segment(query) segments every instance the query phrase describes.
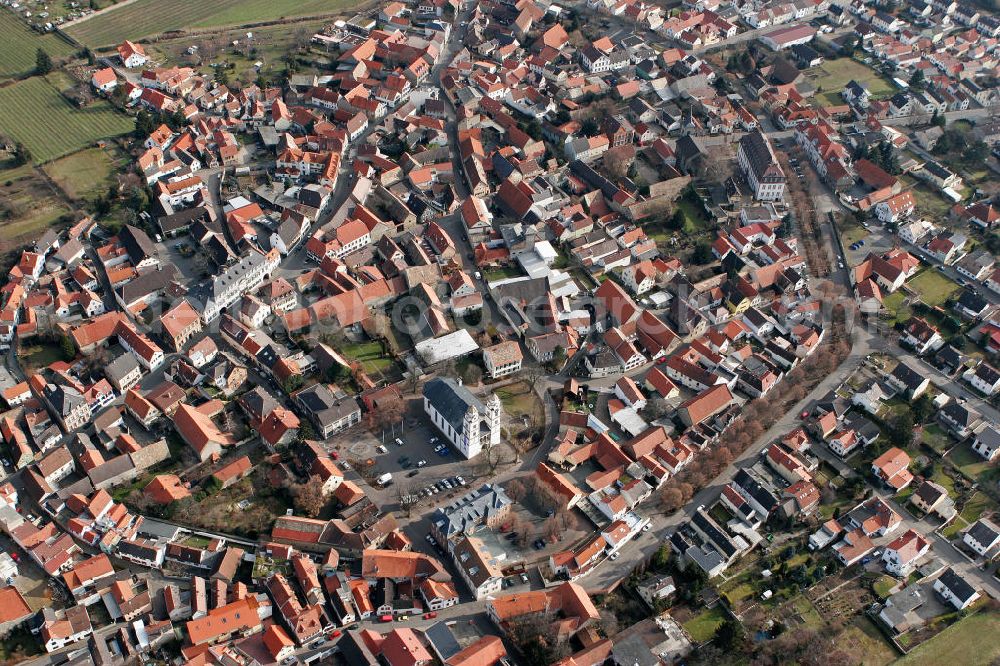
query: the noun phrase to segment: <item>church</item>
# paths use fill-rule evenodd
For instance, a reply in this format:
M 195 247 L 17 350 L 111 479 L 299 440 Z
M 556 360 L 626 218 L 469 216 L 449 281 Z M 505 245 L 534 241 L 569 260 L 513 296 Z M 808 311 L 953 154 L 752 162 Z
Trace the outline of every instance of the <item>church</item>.
M 476 396 L 458 381 L 448 378 L 435 378 L 425 384 L 423 388 L 424 408 L 431 420 L 452 446 L 468 459 L 477 456 L 486 444 L 497 445 L 500 441 L 500 428 L 502 409 L 501 402 L 495 394 L 491 394 L 484 406 Z

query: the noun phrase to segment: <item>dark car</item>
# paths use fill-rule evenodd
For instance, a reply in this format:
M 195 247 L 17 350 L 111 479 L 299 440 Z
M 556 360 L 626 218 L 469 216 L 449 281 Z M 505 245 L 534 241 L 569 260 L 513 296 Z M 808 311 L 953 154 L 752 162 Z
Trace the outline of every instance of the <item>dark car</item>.
M 406 475 L 409 479 L 419 474 L 419 470 L 415 469 L 411 471 Z

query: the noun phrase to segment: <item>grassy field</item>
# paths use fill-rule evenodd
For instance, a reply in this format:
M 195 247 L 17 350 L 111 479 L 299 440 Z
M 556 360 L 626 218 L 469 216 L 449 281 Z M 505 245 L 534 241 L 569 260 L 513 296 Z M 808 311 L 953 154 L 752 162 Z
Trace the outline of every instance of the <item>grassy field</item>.
M 925 269 L 906 282 L 909 288 L 919 293 L 924 303 L 932 307 L 941 305 L 953 294 L 958 290 L 958 285 L 944 276 L 937 270 Z
M 77 199 L 91 196 L 99 192 L 103 192 L 113 172 L 113 165 L 111 157 L 103 148 L 89 148 L 51 162 L 44 167 L 46 174 L 62 188 L 68 196 Z
M 834 60 L 827 60 L 819 67 L 809 70 L 808 76 L 817 88 L 817 99 L 824 104 L 832 106 L 846 104 L 840 94 L 850 81 L 854 80 L 860 83 L 866 84 L 873 98 L 880 99 L 891 96 L 896 91 L 892 84 L 876 72 L 864 64 L 849 58 L 842 58 Z
M 525 274 L 516 266 L 510 266 L 506 267 L 500 267 L 486 271 L 482 274 L 487 282 L 494 282 L 517 277 L 521 277 Z
M 911 311 L 908 305 L 905 304 L 906 296 L 901 290 L 895 292 L 884 297 L 883 302 L 883 308 L 889 317 L 889 321 L 890 325 L 899 322 L 903 322 L 909 319 L 911 315 Z
M 359 362 L 364 370 L 372 379 L 377 381 L 382 378 L 394 381 L 399 379 L 400 374 L 392 358 L 388 356 L 383 356 L 381 345 L 377 342 L 371 341 L 344 346 L 341 351 L 346 358 Z
M 983 475 L 987 474 L 991 469 L 990 463 L 974 452 L 967 442 L 954 447 L 949 453 L 948 457 L 951 461 L 963 474 L 972 479 L 980 482 L 984 481 Z
M 948 450 L 953 444 L 952 440 L 944 430 L 938 424 L 932 424 L 923 428 L 922 437 L 922 441 L 941 454 Z
M 0 79 L 27 74 L 34 70 L 37 49 L 42 48 L 54 59 L 66 57 L 74 52 L 74 47 L 55 34 L 40 35 L 32 30 L 10 12 L 0 8 L 0 43 L 4 44 L 0 51 Z
M 272 81 L 279 77 L 285 65 L 283 57 L 295 48 L 302 33 L 309 35 L 320 30 L 323 26 L 329 23 L 329 19 L 297 21 L 291 29 L 288 25 L 277 25 L 255 28 L 253 34 L 254 53 L 250 54 L 241 48 L 228 47 L 210 60 L 215 61 L 224 61 L 232 66 L 229 75 L 231 82 L 253 83 L 260 75 Z M 190 35 L 172 39 L 161 39 L 146 49 L 153 58 L 165 64 L 188 65 L 200 66 L 200 56 L 191 56 L 186 50 L 193 44 Z M 245 30 L 233 29 L 216 34 L 219 41 L 228 44 L 245 38 Z M 258 61 L 264 65 L 258 71 L 254 66 Z
M 340 0 L 173 0 L 168 3 L 161 0 L 137 0 L 130 4 L 84 21 L 69 28 L 67 32 L 82 43 L 95 47 L 114 45 L 125 39 L 135 40 L 170 31 L 194 28 L 206 28 L 246 24 L 290 17 L 323 14 L 356 8 L 359 4 Z
M 909 175 L 905 174 L 899 177 L 905 188 L 912 191 L 916 204 L 917 213 L 931 217 L 946 217 L 951 208 L 952 204 L 922 182 Z
M 684 629 L 688 632 L 694 642 L 700 644 L 713 638 L 716 630 L 722 624 L 725 619 L 724 613 L 719 605 L 714 608 L 706 610 L 683 624 Z
M 860 617 L 855 619 L 853 623 L 848 625 L 843 632 L 837 639 L 838 646 L 845 650 L 856 659 L 855 663 L 867 666 L 884 666 L 892 662 L 896 659 L 897 654 L 885 640 L 877 627 L 866 617 Z
M 70 212 L 65 203 L 58 197 L 41 177 L 28 164 L 20 167 L 4 169 L 0 167 L 0 200 L 8 205 L 9 217 L 0 220 L 0 252 L 8 250 L 21 244 L 24 239 L 37 237 L 44 229 L 55 222 L 64 214 Z
M 506 386 L 495 391 L 503 406 L 508 416 L 519 419 L 526 415 L 539 424 L 544 422 L 544 416 L 543 407 L 538 397 L 525 382 L 518 382 Z
M 44 79 L 34 77 L 0 89 L 0 98 L 0 132 L 26 145 L 36 163 L 43 163 L 77 151 L 92 144 L 97 140 L 117 136 L 131 131 L 134 126 L 130 118 L 117 112 L 107 102 L 98 101 L 83 109 L 76 109 Z
M 959 621 L 917 648 L 896 663 L 912 666 L 948 664 L 960 664 L 967 666 L 992 663 L 1000 654 L 1000 641 L 994 640 L 1000 629 L 1000 613 L 983 611 Z M 994 639 L 987 639 L 992 635 Z

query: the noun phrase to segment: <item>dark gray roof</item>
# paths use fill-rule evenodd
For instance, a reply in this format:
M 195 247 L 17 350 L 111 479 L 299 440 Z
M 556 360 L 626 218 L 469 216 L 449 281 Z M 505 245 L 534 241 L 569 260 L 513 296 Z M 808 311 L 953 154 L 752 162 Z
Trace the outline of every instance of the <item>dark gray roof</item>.
M 69 416 L 77 407 L 85 401 L 81 393 L 74 387 L 70 385 L 60 385 L 50 384 L 45 387 L 46 397 L 55 411 L 63 417 Z
M 946 417 L 951 421 L 960 425 L 969 426 L 979 420 L 980 414 L 974 410 L 966 407 L 962 404 L 956 401 L 952 401 L 943 407 L 939 413 Z
M 976 594 L 976 590 L 962 577 L 949 567 L 944 571 L 940 577 L 941 582 L 963 603 Z
M 906 387 L 907 390 L 912 391 L 918 387 L 925 381 L 926 377 L 912 369 L 904 363 L 900 362 L 896 367 L 892 373 L 892 377 Z
M 748 473 L 745 469 L 740 469 L 734 478 L 734 483 L 748 493 L 759 504 L 767 510 L 771 511 L 776 508 L 779 502 L 774 492 Z
M 645 641 L 642 635 L 633 632 L 627 639 L 615 641 L 612 651 L 614 663 L 632 666 L 657 666 L 660 662 L 659 658 L 653 655 L 652 651 Z
M 925 481 L 915 490 L 915 495 L 924 502 L 931 505 L 935 503 L 943 496 L 947 496 L 947 492 L 942 486 L 930 481 Z
M 130 471 L 134 469 L 135 465 L 130 456 L 126 455 L 119 455 L 104 463 L 93 468 L 87 472 L 88 476 L 94 485 L 97 486 Z
M 730 537 L 707 513 L 702 507 L 692 515 L 691 522 L 702 533 L 708 538 L 714 548 L 718 549 L 727 559 L 732 557 L 737 554 L 738 548 Z
M 166 234 L 174 232 L 183 231 L 199 220 L 208 220 L 210 216 L 208 209 L 202 206 L 197 206 L 193 208 L 188 208 L 156 219 L 156 223 L 160 226 L 160 231 Z
M 279 406 L 277 400 L 267 391 L 261 386 L 257 386 L 240 398 L 240 402 L 244 405 L 247 410 L 256 416 L 261 417 L 265 417 L 271 412 Z
M 118 236 L 119 240 L 126 250 L 133 264 L 137 264 L 148 257 L 152 257 L 156 255 L 156 249 L 154 243 L 145 232 L 138 228 L 131 225 L 126 225 L 121 231 Z
M 437 412 L 458 432 L 462 432 L 464 419 L 470 407 L 475 407 L 481 416 L 485 415 L 486 409 L 476 396 L 471 393 L 465 386 L 449 378 L 435 378 L 425 384 L 423 391 L 424 398 L 428 400 Z
M 117 292 L 122 302 L 128 305 L 150 295 L 165 290 L 175 278 L 176 270 L 173 265 L 168 264 L 141 273 L 135 278 L 118 288 Z
M 424 633 L 425 637 L 442 662 L 446 661 L 462 650 L 460 645 L 446 622 L 442 621 L 434 624 L 427 628 Z
M 135 355 L 130 352 L 124 352 L 112 361 L 104 368 L 104 372 L 107 377 L 113 381 L 119 381 L 139 367 L 138 361 Z
M 970 527 L 967 534 L 976 541 L 981 544 L 988 546 L 992 545 L 1000 535 L 996 526 L 983 519 L 979 520 Z
M 335 422 L 360 409 L 359 405 L 356 399 L 352 397 L 338 399 L 326 384 L 317 384 L 296 394 L 295 398 L 304 409 L 320 424 L 324 426 Z
M 176 526 L 161 522 L 147 517 L 142 522 L 138 530 L 138 534 L 153 539 L 173 540 L 176 536 L 179 530 Z
M 988 302 L 980 295 L 970 290 L 967 289 L 962 292 L 956 304 L 974 313 L 980 313 L 988 306 Z

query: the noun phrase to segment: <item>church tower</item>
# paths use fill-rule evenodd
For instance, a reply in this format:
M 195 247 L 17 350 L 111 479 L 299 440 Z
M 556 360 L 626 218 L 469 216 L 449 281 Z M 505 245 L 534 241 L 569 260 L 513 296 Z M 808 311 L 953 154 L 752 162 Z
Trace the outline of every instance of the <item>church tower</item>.
M 489 427 L 489 435 L 491 444 L 495 445 L 500 443 L 501 426 L 502 403 L 495 393 L 491 393 L 486 405 L 487 413 L 486 419 Z
M 480 415 L 478 410 L 474 406 L 470 406 L 465 415 L 463 423 L 462 441 L 463 453 L 467 458 L 471 458 L 478 454 L 481 450 Z

